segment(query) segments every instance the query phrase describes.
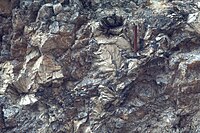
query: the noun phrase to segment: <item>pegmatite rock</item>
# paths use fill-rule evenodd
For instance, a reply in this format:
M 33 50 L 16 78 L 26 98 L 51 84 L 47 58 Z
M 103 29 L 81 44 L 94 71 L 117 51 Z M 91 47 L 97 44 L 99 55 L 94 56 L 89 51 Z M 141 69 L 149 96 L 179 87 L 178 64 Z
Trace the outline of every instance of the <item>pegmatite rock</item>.
M 115 0 L 111 1 L 105 0 L 47 0 L 43 1 L 39 0 L 16 0 L 6 1 L 0 0 L 0 121 L 0 132 L 10 133 L 15 132 L 48 133 L 113 133 L 128 132 L 126 133 L 139 132 L 143 133 L 150 132 L 156 133 L 161 132 L 183 133 L 186 132 L 196 133 L 200 132 L 199 121 L 199 66 L 200 62 L 199 49 L 200 40 L 199 19 L 199 2 L 197 1 L 136 0 L 132 1 L 128 0 Z

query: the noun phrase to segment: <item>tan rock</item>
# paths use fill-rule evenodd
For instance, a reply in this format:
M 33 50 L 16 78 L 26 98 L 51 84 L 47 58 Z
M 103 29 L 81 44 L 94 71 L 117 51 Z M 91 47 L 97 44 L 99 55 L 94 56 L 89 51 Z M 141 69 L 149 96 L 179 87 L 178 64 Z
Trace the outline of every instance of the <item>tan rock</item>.
M 0 94 L 4 94 L 8 86 L 8 85 L 12 83 L 14 78 L 13 70 L 13 66 L 11 62 L 7 62 L 0 64 L 0 71 L 1 69 L 0 74 Z

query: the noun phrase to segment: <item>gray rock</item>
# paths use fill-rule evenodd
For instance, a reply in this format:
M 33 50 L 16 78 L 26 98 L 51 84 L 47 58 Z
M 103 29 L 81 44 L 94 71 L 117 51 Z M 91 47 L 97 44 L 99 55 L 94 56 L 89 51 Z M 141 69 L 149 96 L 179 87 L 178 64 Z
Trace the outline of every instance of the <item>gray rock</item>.
M 62 3 L 58 3 L 58 4 L 53 5 L 54 14 L 57 14 L 61 12 L 63 8 L 61 4 Z
M 55 34 L 59 32 L 59 23 L 56 21 L 54 22 L 49 26 L 50 32 L 50 33 Z

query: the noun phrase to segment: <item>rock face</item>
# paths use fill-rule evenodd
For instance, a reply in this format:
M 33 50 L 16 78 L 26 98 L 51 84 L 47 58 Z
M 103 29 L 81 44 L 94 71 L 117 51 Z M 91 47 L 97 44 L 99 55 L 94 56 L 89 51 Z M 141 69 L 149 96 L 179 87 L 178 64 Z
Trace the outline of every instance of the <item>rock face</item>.
M 165 132 L 176 133 L 200 133 L 200 127 L 200 43 L 200 2 L 197 0 L 190 1 L 166 0 L 85 0 L 0 0 L 0 132 L 5 133 L 21 132 L 34 133 L 144 133 L 150 132 L 155 133 Z M 135 44 L 138 50 L 134 49 Z

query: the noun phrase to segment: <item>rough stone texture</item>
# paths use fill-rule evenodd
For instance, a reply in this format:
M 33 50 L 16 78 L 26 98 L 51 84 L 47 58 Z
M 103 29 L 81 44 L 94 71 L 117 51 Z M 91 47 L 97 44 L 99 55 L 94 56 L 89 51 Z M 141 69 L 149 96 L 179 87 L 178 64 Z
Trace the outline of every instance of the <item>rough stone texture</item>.
M 114 133 L 200 133 L 200 63 L 200 0 L 184 0 L 180 1 L 176 0 L 105 0 L 0 0 L 0 132 L 5 133 Z M 135 33 L 133 29 L 136 24 L 138 28 L 137 43 L 138 51 L 134 52 L 133 46 Z

